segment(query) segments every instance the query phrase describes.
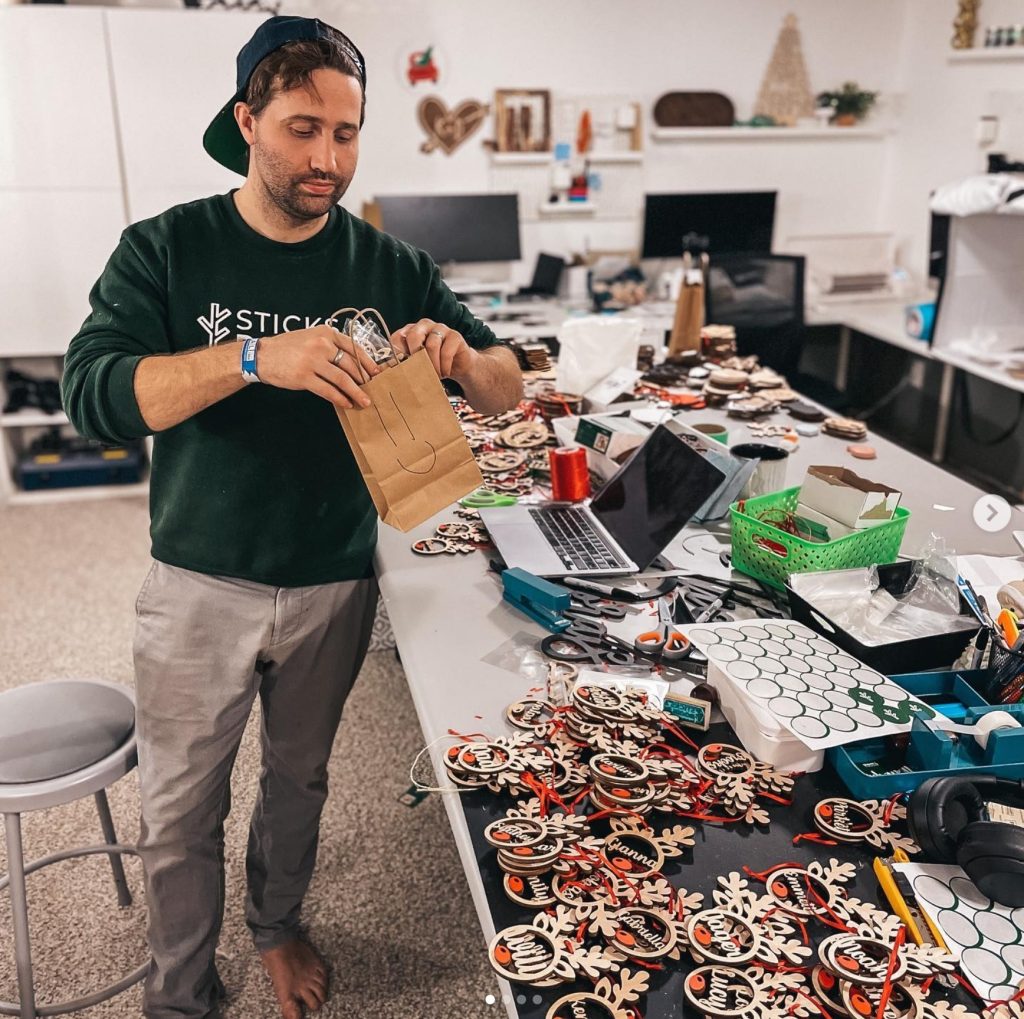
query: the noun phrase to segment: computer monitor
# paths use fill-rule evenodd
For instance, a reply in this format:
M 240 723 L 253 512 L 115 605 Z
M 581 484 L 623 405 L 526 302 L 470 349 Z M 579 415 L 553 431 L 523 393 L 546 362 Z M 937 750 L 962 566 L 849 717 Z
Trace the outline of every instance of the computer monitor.
M 792 325 L 802 326 L 804 321 L 804 288 L 805 260 L 803 256 L 756 253 L 727 254 L 711 260 L 705 294 L 706 317 L 709 322 L 744 328 L 768 329 Z
M 766 253 L 726 254 L 711 258 L 705 295 L 706 321 L 735 327 L 738 353 L 742 356 L 756 354 L 763 363 L 786 375 L 798 371 L 804 340 L 804 296 L 805 260 L 803 256 Z
M 514 261 L 520 259 L 518 194 L 434 195 L 409 195 L 376 197 L 375 201 L 379 209 L 381 229 L 425 251 L 438 263 L 464 262 Z
M 642 258 L 673 258 L 681 256 L 684 250 L 706 251 L 713 257 L 718 254 L 741 252 L 771 252 L 777 191 L 757 192 L 672 193 L 646 194 L 642 250 Z

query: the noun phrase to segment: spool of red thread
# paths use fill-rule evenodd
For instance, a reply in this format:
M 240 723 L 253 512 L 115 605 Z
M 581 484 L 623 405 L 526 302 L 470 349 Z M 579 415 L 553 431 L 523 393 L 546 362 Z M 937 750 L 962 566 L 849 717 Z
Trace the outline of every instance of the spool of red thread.
M 552 500 L 562 502 L 578 502 L 590 496 L 590 480 L 586 452 L 583 447 L 569 448 L 556 447 L 549 450 L 549 461 L 551 473 Z

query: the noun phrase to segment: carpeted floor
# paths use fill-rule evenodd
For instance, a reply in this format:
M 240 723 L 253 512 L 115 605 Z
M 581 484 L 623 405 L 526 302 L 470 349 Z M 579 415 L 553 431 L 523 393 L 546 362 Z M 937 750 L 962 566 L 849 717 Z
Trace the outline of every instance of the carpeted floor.
M 319 863 L 304 914 L 313 938 L 333 966 L 332 997 L 320 1015 L 350 1019 L 408 1019 L 412 1017 L 480 1019 L 504 1014 L 498 987 L 486 962 L 483 940 L 440 799 L 434 795 L 412 810 L 396 801 L 408 784 L 408 767 L 423 740 L 400 666 L 390 650 L 370 654 L 349 703 L 334 750 L 331 791 L 323 822 Z M 125 499 L 0 509 L 0 633 L 2 640 L 1 689 L 55 677 L 100 677 L 130 685 L 133 602 L 149 563 L 146 501 Z M 145 958 L 145 913 L 139 864 L 133 858 L 126 864 L 137 905 L 118 910 L 107 862 L 99 857 L 55 865 L 29 878 L 29 908 L 39 1002 L 77 997 L 137 966 Z M 279 1013 L 242 921 L 246 831 L 258 774 L 258 727 L 254 716 L 245 734 L 232 781 L 233 810 L 227 826 L 227 906 L 218 966 L 229 992 L 225 1019 L 270 1019 Z M 28 858 L 60 848 L 98 842 L 101 838 L 91 799 L 22 818 Z M 134 772 L 108 791 L 121 841 L 137 839 L 138 787 Z M 0 1000 L 16 998 L 10 909 L 6 895 L 0 895 Z M 141 1015 L 141 990 L 136 986 L 112 1001 L 75 1015 L 98 1019 L 124 1019 Z M 0 838 L 0 873 L 6 872 L 6 855 Z

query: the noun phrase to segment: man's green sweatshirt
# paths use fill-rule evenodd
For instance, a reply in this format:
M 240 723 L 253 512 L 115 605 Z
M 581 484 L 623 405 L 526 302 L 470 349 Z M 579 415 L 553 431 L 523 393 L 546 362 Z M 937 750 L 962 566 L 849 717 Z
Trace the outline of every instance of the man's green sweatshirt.
M 182 205 L 127 229 L 90 295 L 91 313 L 68 348 L 62 384 L 64 406 L 80 433 L 111 444 L 150 435 L 135 398 L 133 376 L 142 357 L 180 352 L 248 336 L 262 337 L 318 325 L 341 307 L 376 308 L 392 330 L 426 316 L 459 331 L 478 350 L 498 343 L 492 332 L 470 314 L 446 287 L 430 257 L 335 206 L 325 227 L 305 242 L 278 243 L 252 230 L 239 215 L 231 193 Z M 154 437 L 150 493 L 152 555 L 162 562 L 207 574 L 241 578 L 276 586 L 305 586 L 370 576 L 378 518 L 331 403 L 310 393 L 253 384 Z

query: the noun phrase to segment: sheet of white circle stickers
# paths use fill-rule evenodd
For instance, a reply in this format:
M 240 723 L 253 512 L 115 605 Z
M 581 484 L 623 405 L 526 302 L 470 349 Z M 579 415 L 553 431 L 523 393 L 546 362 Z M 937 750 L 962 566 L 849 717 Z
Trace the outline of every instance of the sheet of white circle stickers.
M 751 700 L 770 714 L 810 748 L 816 749 L 908 731 L 915 715 L 931 718 L 936 712 L 881 674 L 840 649 L 835 644 L 796 621 L 754 619 L 723 623 L 702 624 L 681 628 L 691 642 Z
M 949 949 L 958 956 L 963 974 L 983 997 L 989 1001 L 1012 1000 L 1024 975 L 1024 908 L 1013 909 L 993 902 L 980 892 L 960 867 L 948 865 L 924 864 L 895 864 L 896 868 L 906 876 L 920 905 L 941 931 Z

